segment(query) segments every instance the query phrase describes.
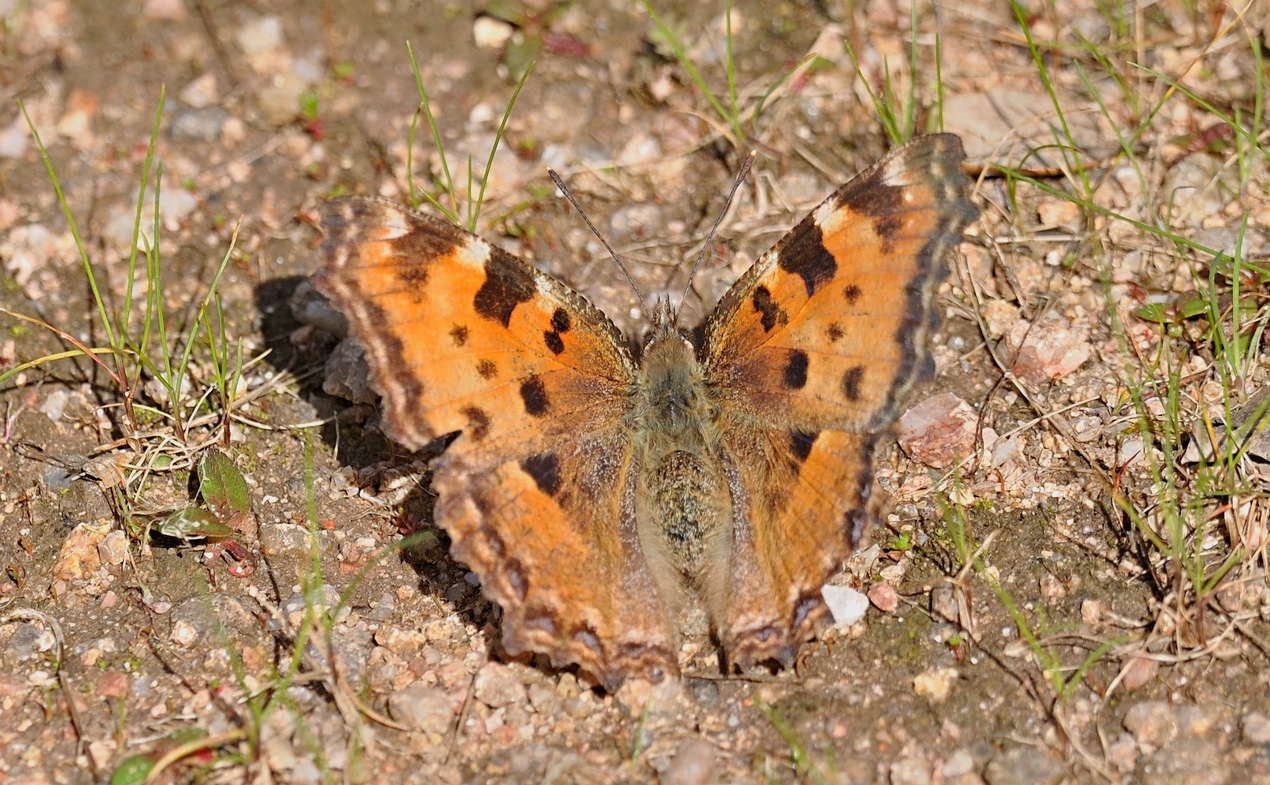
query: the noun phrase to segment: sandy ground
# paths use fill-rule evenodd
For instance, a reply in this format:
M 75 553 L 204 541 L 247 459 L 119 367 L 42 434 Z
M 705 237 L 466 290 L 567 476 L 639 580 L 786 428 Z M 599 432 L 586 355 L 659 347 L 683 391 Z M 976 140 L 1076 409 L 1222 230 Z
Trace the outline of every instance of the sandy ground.
M 867 90 L 911 85 L 909 8 L 873 2 L 820 8 L 748 3 L 734 14 L 736 77 L 745 109 L 812 50 L 821 57 L 778 86 L 737 139 L 673 56 L 641 6 L 513 4 L 503 18 L 396 3 L 0 2 L 0 373 L 46 357 L 0 382 L 0 783 L 139 782 L 153 763 L 189 741 L 193 749 L 160 767 L 163 781 L 410 782 L 1221 783 L 1270 779 L 1262 458 L 1253 446 L 1215 470 L 1184 454 L 1264 386 L 1259 269 L 1235 274 L 1212 250 L 1264 258 L 1270 222 L 1263 120 L 1265 11 L 1167 2 L 1103 13 L 1091 2 L 1024 17 L 1051 86 L 1044 85 L 1018 19 L 999 2 L 916 9 L 919 128 L 943 127 L 964 137 L 981 218 L 967 233 L 938 297 L 937 374 L 906 415 L 903 449 L 888 441 L 876 459 L 893 506 L 835 582 L 867 594 L 869 611 L 805 649 L 797 670 L 724 676 L 709 640 L 689 641 L 684 678 L 604 692 L 579 675 L 499 652 L 500 615 L 431 523 L 426 461 L 389 443 L 355 369 L 325 361 L 337 345 L 306 281 L 319 263 L 321 202 L 348 191 L 407 200 L 411 183 L 433 192 L 442 168 L 424 124 L 406 145 L 418 95 L 405 42 L 412 44 L 456 181 L 484 162 L 526 52 L 540 51 L 495 158 L 478 231 L 581 291 L 633 335 L 642 325 L 631 290 L 544 174 L 555 166 L 649 294 L 677 290 L 748 148 L 760 153 L 685 306 L 700 314 L 805 211 L 890 147 Z M 19 100 L 47 148 L 115 331 L 129 290 L 136 304 L 122 333 L 141 336 L 148 277 L 127 267 L 148 139 L 166 88 L 155 159 L 163 168 L 158 245 L 169 345 L 179 349 L 227 253 L 217 292 L 227 346 L 243 349 L 229 426 L 203 329 L 178 407 L 148 367 L 50 356 L 111 341 Z M 235 520 L 242 559 L 152 531 L 192 500 L 191 470 L 219 445 L 244 475 L 252 513 Z M 727 95 L 721 7 L 657 6 L 715 92 Z M 935 33 L 939 33 L 943 102 L 935 103 Z M 1154 303 L 1169 329 L 1138 316 Z M 1053 145 L 1071 141 L 1083 166 Z M 142 222 L 153 242 L 153 205 Z

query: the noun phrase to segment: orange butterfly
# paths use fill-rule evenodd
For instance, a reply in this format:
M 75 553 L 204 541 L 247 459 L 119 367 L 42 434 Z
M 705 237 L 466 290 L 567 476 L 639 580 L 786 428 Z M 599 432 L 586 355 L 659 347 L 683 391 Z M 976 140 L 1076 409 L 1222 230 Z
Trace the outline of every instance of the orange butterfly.
M 313 281 L 348 317 L 353 337 L 365 348 L 389 436 L 411 450 L 458 431 L 459 435 L 432 464 L 436 519 L 451 535 L 453 556 L 479 574 L 486 594 L 502 606 L 504 649 L 545 653 L 557 668 L 575 663 L 612 691 L 627 677 L 676 674 L 680 616 L 696 606 L 704 609 L 730 667 L 775 661 L 787 666 L 827 615 L 820 588 L 862 539 L 881 506 L 871 470 L 871 454 L 917 383 L 932 373 L 927 341 L 937 317 L 932 296 L 945 271 L 943 257 L 978 213 L 966 197 L 962 144 L 952 134 L 918 138 L 853 179 L 802 220 L 732 286 L 707 320 L 698 346 L 667 303 L 658 303 L 641 353 L 633 353 L 613 322 L 570 287 L 454 225 L 376 199 L 340 199 L 325 207 L 324 266 Z

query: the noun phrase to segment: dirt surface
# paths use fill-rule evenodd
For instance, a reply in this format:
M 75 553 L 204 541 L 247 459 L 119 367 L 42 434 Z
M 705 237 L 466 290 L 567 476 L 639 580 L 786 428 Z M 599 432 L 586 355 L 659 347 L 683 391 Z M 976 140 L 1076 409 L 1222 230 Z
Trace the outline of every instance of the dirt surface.
M 426 455 L 410 456 L 382 436 L 373 400 L 346 366 L 306 280 L 319 263 L 318 205 L 347 191 L 407 200 L 410 184 L 433 191 L 442 170 L 425 123 L 406 145 L 418 94 L 405 42 L 411 42 L 461 196 L 469 159 L 482 169 L 525 47 L 543 47 L 495 157 L 478 231 L 585 293 L 631 335 L 643 324 L 630 288 L 544 173 L 555 166 L 648 294 L 678 292 L 746 152 L 760 155 L 694 282 L 685 310 L 701 314 L 794 220 L 890 147 L 867 88 L 911 85 L 909 10 L 904 4 L 749 4 L 733 13 L 734 52 L 741 107 L 751 106 L 809 51 L 822 55 L 773 91 L 744 138 L 733 138 L 639 5 L 513 5 L 510 23 L 457 4 L 429 9 L 406 3 L 0 2 L 0 370 L 43 359 L 0 382 L 0 783 L 142 781 L 120 766 L 149 765 L 185 741 L 203 740 L 158 770 L 165 781 L 556 782 L 1224 783 L 1270 781 L 1263 464 L 1252 449 L 1210 474 L 1182 451 L 1264 385 L 1259 273 L 1244 273 L 1240 300 L 1208 249 L 1265 257 L 1270 219 L 1264 133 L 1266 19 L 1213 4 L 1157 3 L 1118 14 L 1082 1 L 1024 18 L 1038 58 L 1013 11 L 999 2 L 916 9 L 920 129 L 934 129 L 935 34 L 940 35 L 943 127 L 965 137 L 981 220 L 970 229 L 939 296 L 938 373 L 878 458 L 892 510 L 834 583 L 866 593 L 869 611 L 805 649 L 797 670 L 724 675 L 709 640 L 689 642 L 684 678 L 604 692 L 580 677 L 498 651 L 499 613 L 431 524 Z M 111 379 L 136 362 L 51 356 L 110 343 L 69 226 L 18 102 L 45 143 L 115 331 L 130 291 L 134 306 L 122 333 L 141 336 L 151 279 L 127 266 L 149 137 L 166 87 L 155 161 L 163 164 L 159 244 L 168 346 L 179 351 L 215 277 L 228 347 L 242 346 L 242 378 L 221 394 L 203 328 L 178 407 L 153 377 Z M 234 520 L 243 558 L 154 532 L 171 511 L 193 504 L 191 471 L 211 447 L 224 449 L 245 476 L 253 514 Z M 716 4 L 657 4 L 711 88 L 726 96 L 724 18 Z M 1237 329 L 1176 315 L 1165 330 L 1133 311 L 1190 297 L 1231 319 L 1232 303 L 1248 303 Z M 1053 146 L 1065 122 L 1084 168 Z

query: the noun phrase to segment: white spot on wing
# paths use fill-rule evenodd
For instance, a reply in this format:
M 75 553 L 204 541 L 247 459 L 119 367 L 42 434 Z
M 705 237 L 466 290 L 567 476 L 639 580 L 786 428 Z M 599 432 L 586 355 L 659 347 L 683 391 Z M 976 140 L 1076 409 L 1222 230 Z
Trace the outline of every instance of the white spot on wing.
M 839 207 L 834 199 L 830 199 L 818 206 L 814 212 L 814 222 L 822 231 L 827 232 L 832 230 L 836 225 L 839 219 L 834 217 Z
M 914 181 L 909 170 L 905 156 L 901 155 L 888 160 L 881 173 L 881 180 L 884 185 L 895 187 L 902 187 L 912 185 Z
M 482 267 L 487 263 L 491 256 L 491 246 L 485 241 L 473 235 L 468 237 L 459 252 L 459 256 L 464 263 Z

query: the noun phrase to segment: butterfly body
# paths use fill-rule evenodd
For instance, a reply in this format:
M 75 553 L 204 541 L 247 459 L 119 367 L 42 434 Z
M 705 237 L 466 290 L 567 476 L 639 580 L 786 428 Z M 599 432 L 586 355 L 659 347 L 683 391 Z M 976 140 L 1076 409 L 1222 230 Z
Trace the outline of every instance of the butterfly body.
M 436 520 L 451 534 L 453 555 L 480 575 L 485 592 L 503 607 L 503 644 L 508 653 L 542 652 L 558 667 L 576 663 L 610 689 L 632 674 L 652 678 L 678 673 L 679 626 L 685 610 L 701 606 L 731 668 L 772 660 L 787 666 L 827 614 L 819 589 L 861 539 L 882 505 L 873 490 L 872 451 L 916 383 L 930 374 L 928 336 L 934 324 L 933 291 L 943 275 L 942 257 L 976 213 L 965 196 L 959 140 L 940 134 L 917 140 L 855 178 L 799 223 L 725 294 L 694 345 L 666 304 L 654 309 L 651 335 L 637 359 L 611 321 L 572 289 L 462 229 L 378 200 L 333 201 L 324 214 L 326 264 L 314 281 L 349 317 L 352 333 L 367 351 L 373 382 L 384 396 L 386 432 L 411 449 L 458 431 L 459 435 L 432 465 Z
M 641 358 L 641 401 L 632 432 L 636 444 L 637 468 L 631 479 L 636 483 L 637 516 L 644 550 L 656 562 L 653 573 L 664 606 L 673 616 L 686 600 L 702 594 L 709 596 L 723 569 L 710 569 L 721 562 L 721 544 L 728 542 L 731 502 L 722 464 L 722 442 L 718 429 L 719 404 L 718 391 L 710 387 L 694 346 L 670 321 L 660 324 L 654 320 L 656 326 Z

